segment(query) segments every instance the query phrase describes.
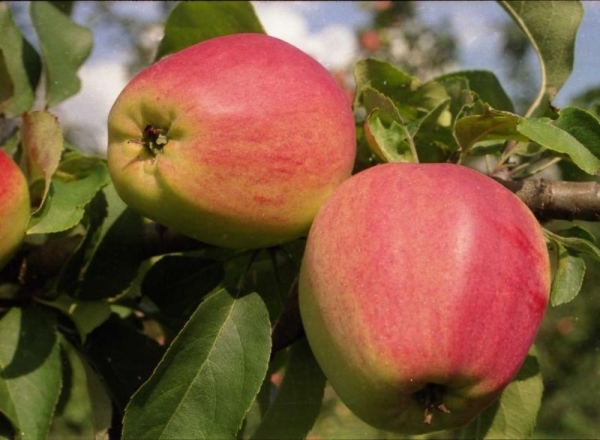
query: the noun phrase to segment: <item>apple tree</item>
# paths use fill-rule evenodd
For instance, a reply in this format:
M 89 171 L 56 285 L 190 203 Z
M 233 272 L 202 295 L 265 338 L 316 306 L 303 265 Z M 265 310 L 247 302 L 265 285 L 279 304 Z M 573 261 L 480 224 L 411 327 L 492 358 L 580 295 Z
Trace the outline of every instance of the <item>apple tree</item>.
M 123 438 L 127 439 L 182 438 L 407 438 L 406 433 L 381 431 L 360 420 L 338 399 L 317 362 L 305 335 L 298 303 L 298 280 L 306 243 L 305 236 L 264 248 L 227 248 L 200 241 L 142 216 L 121 200 L 113 183 L 106 157 L 89 154 L 70 142 L 52 108 L 80 92 L 79 70 L 91 53 L 93 32 L 70 18 L 73 2 L 31 2 L 27 9 L 37 38 L 35 46 L 27 39 L 9 4 L 0 3 L 0 263 L 0 434 L 4 438 Z M 580 2 L 498 1 L 537 53 L 541 69 L 540 87 L 534 99 L 519 113 L 497 77 L 488 70 L 455 71 L 427 80 L 405 72 L 392 61 L 371 56 L 357 61 L 354 68 L 353 110 L 357 152 L 352 169 L 355 175 L 385 163 L 449 163 L 477 169 L 518 196 L 536 217 L 542 229 L 552 268 L 550 304 L 546 317 L 564 338 L 555 338 L 542 327 L 539 340 L 501 396 L 465 427 L 427 434 L 427 438 L 527 438 L 539 433 L 536 423 L 546 404 L 544 391 L 556 388 L 556 369 L 544 354 L 550 346 L 572 357 L 571 322 L 560 314 L 596 287 L 600 250 L 595 244 L 600 232 L 595 223 L 600 219 L 600 123 L 597 105 L 557 108 L 551 102 L 572 72 L 576 35 L 584 12 Z M 156 50 L 156 62 L 197 43 L 231 34 L 266 33 L 249 2 L 182 2 L 175 5 L 164 22 L 164 35 Z M 599 415 L 594 401 L 588 407 L 588 426 L 570 431 L 576 436 L 593 435 L 593 419 Z M 23 215 L 23 200 L 29 200 L 30 215 Z M 348 256 L 331 254 L 329 265 Z M 553 376 L 550 384 L 542 374 L 547 370 Z M 16 235 L 17 245 L 4 245 Z M 594 349 L 582 343 L 579 352 Z

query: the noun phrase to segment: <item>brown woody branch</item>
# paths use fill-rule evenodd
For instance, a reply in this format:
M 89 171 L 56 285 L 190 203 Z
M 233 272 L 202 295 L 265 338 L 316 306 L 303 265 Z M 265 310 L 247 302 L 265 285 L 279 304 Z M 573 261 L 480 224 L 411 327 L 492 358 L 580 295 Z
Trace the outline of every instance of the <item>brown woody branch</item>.
M 533 212 L 541 220 L 548 220 L 552 219 L 563 220 L 573 220 L 600 221 L 600 184 L 596 182 L 582 182 L 556 181 L 541 179 L 535 180 L 511 181 L 496 179 L 503 185 L 517 195 Z

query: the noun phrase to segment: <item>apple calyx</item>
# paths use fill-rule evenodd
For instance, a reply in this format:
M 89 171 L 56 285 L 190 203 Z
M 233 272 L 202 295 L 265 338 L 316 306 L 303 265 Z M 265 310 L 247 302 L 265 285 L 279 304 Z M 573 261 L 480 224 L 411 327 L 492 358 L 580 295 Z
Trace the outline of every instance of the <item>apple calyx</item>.
M 163 129 L 157 128 L 150 124 L 145 126 L 143 132 L 143 136 L 141 140 L 142 145 L 155 157 L 160 153 L 161 153 L 164 146 L 168 143 L 168 139 Z
M 416 394 L 418 400 L 424 404 L 424 424 L 430 425 L 432 422 L 435 410 L 445 413 L 450 413 L 450 410 L 445 405 L 442 400 L 445 389 L 443 385 L 432 383 L 428 383 L 425 387 Z

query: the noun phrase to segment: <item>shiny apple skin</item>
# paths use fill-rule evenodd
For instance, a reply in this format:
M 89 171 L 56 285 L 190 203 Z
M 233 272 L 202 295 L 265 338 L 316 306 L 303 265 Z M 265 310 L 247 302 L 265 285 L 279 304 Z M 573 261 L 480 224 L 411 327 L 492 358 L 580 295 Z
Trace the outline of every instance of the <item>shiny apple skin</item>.
M 30 200 L 28 186 L 26 179 L 18 166 L 4 150 L 0 149 L 0 174 L 1 178 L 0 191 L 0 268 L 4 267 L 20 246 L 24 238 L 30 214 Z
M 410 164 L 397 163 L 374 166 L 345 181 L 326 202 L 315 219 L 308 238 L 299 281 L 300 310 L 309 343 L 327 378 L 344 403 L 358 416 L 368 423 L 381 429 L 416 434 L 460 427 L 468 423 L 497 398 L 518 371 L 528 354 L 547 305 L 550 287 L 550 268 L 548 252 L 540 225 L 522 201 L 494 180 L 473 169 L 453 164 Z M 430 398 L 430 424 L 425 423 L 426 396 Z M 449 413 L 436 409 L 442 403 Z M 435 390 L 433 397 L 426 389 Z
M 351 107 L 344 93 L 326 69 L 312 58 L 293 46 L 278 39 L 261 34 L 234 34 L 205 41 L 166 57 L 140 73 L 126 86 L 114 104 L 108 119 L 109 142 L 108 149 L 109 170 L 117 192 L 129 206 L 143 215 L 187 235 L 214 245 L 236 248 L 257 248 L 279 244 L 305 235 L 320 206 L 340 183 L 351 175 L 356 153 L 355 125 Z M 154 155 L 141 140 L 148 126 L 161 130 L 168 142 Z

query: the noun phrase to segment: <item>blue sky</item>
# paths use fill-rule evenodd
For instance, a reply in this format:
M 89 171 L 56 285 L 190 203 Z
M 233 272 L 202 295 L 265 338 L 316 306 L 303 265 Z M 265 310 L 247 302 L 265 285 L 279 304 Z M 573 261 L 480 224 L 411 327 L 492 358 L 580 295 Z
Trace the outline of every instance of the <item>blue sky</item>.
M 313 56 L 328 68 L 337 68 L 353 63 L 358 47 L 355 30 L 369 22 L 371 15 L 359 7 L 359 2 L 340 1 L 336 2 L 267 2 L 254 2 L 255 8 L 268 33 L 292 43 Z M 102 153 L 106 144 L 106 130 L 105 121 L 112 104 L 128 80 L 125 64 L 128 55 L 125 47 L 115 43 L 119 37 L 95 28 L 96 45 L 93 54 L 81 71 L 83 91 L 56 110 L 60 119 L 74 127 L 86 125 L 87 134 L 82 132 L 81 140 L 82 148 Z M 459 46 L 459 69 L 485 69 L 493 71 L 498 76 L 508 92 L 514 96 L 515 90 L 504 69 L 501 49 L 501 24 L 510 19 L 496 2 L 486 1 L 418 1 L 416 5 L 417 11 L 424 21 L 432 26 L 440 26 L 442 22 L 449 23 L 458 40 Z M 578 35 L 574 71 L 571 77 L 554 101 L 556 107 L 564 107 L 575 95 L 592 86 L 600 86 L 600 2 L 584 1 L 585 16 Z M 155 2 L 115 2 L 121 13 L 137 20 L 160 20 L 160 12 Z M 74 19 L 81 21 L 90 14 L 89 4 L 80 2 Z M 537 78 L 538 74 L 537 61 L 533 55 L 527 61 L 530 74 Z M 146 36 L 151 40 L 148 44 L 157 44 L 161 36 L 159 32 Z

